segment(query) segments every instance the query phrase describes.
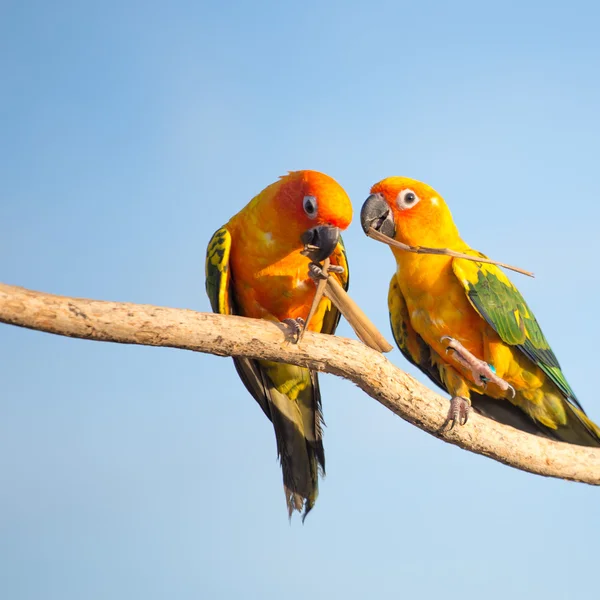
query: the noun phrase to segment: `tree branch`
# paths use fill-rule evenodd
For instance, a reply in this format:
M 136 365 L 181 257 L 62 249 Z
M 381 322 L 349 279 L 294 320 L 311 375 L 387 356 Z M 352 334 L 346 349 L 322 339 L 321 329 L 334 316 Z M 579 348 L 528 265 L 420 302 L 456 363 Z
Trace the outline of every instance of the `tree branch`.
M 307 332 L 301 344 L 294 345 L 286 341 L 284 326 L 259 320 L 146 305 L 100 301 L 57 296 L 0 284 L 0 322 L 65 336 L 101 341 L 177 348 L 225 356 L 241 356 L 290 363 L 347 378 L 396 414 L 430 434 L 472 452 L 484 455 L 516 468 L 541 475 L 600 485 L 600 450 L 561 443 L 525 433 L 478 415 L 472 415 L 467 425 L 448 432 L 441 431 L 448 408 L 448 401 L 422 385 L 392 364 L 381 354 L 356 341 L 338 337 Z

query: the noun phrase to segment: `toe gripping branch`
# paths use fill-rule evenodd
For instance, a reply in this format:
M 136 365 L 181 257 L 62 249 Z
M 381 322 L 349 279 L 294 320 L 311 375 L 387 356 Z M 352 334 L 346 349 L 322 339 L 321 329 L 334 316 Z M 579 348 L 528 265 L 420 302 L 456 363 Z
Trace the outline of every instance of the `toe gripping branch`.
M 465 425 L 468 421 L 472 408 L 470 399 L 459 396 L 455 396 L 450 401 L 450 408 L 446 419 L 442 426 L 442 430 L 452 430 L 456 424 L 461 426 Z
M 515 395 L 515 389 L 504 380 L 496 375 L 494 367 L 484 361 L 477 358 L 470 352 L 457 340 L 449 336 L 445 336 L 441 338 L 442 343 L 447 339 L 446 353 L 453 351 L 455 360 L 461 365 L 471 371 L 473 379 L 476 385 L 485 388 L 490 381 L 496 385 L 504 392 L 511 392 L 513 399 Z M 452 430 L 456 424 L 461 426 L 466 424 L 472 409 L 470 399 L 459 396 L 451 398 L 450 407 L 446 420 L 442 426 L 442 430 Z
M 304 319 L 300 317 L 295 318 L 297 319 L 290 318 L 286 318 L 281 322 L 290 328 L 290 340 L 293 344 L 297 344 L 300 340 L 303 333 L 306 327 L 306 323 Z

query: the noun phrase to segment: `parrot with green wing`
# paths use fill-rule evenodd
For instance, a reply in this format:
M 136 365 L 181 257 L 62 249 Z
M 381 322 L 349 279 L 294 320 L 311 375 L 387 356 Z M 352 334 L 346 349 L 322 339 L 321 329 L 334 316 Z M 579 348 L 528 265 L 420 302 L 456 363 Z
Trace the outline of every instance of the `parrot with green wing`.
M 569 443 L 587 446 L 600 446 L 600 428 L 587 416 L 569 384 L 535 317 L 520 293 L 498 266 L 444 255 L 418 254 L 391 247 L 398 266 L 389 286 L 388 302 L 392 331 L 397 344 L 404 356 L 452 397 L 447 421 L 451 427 L 467 423 L 471 407 L 489 417 L 519 429 Z M 445 248 L 477 257 L 486 258 L 462 240 L 447 205 L 439 193 L 424 183 L 404 177 L 389 177 L 374 185 L 361 210 L 361 225 L 366 233 L 371 227 L 388 237 L 408 245 Z
M 349 280 L 346 253 L 340 234 L 352 221 L 352 206 L 347 194 L 335 180 L 320 172 L 305 170 L 290 173 L 264 189 L 214 234 L 208 245 L 206 260 L 206 290 L 214 312 L 284 322 L 297 334 L 304 325 L 311 331 L 333 334 L 341 316 L 326 296 L 321 299 L 309 323 L 305 324 L 316 290 L 315 280 L 309 276 L 309 267 L 329 258 L 333 269 L 332 275 L 347 291 Z M 317 373 L 305 368 L 270 361 L 234 358 L 235 367 L 243 383 L 272 423 L 283 474 L 284 490 L 290 518 L 293 511 L 304 511 L 303 519 L 313 507 L 318 493 L 318 478 L 325 470 L 322 428 L 321 398 Z

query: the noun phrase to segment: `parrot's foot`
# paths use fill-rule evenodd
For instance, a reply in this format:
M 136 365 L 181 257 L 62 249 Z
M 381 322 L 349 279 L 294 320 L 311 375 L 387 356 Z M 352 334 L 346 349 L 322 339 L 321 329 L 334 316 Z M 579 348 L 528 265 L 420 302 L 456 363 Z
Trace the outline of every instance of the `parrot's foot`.
M 456 424 L 462 426 L 466 424 L 472 409 L 470 400 L 464 397 L 456 396 L 451 399 L 450 406 L 446 420 L 442 426 L 442 430 L 452 430 Z
M 492 367 L 484 361 L 477 358 L 471 353 L 457 340 L 448 336 L 443 336 L 440 341 L 448 340 L 448 344 L 445 351 L 454 350 L 454 355 L 458 362 L 467 368 L 471 370 L 474 381 L 478 386 L 486 388 L 487 383 L 491 382 L 497 386 L 504 392 L 510 392 L 513 399 L 515 396 L 515 389 L 508 383 L 496 375 Z
M 283 320 L 282 323 L 288 326 L 290 330 L 290 340 L 293 344 L 297 344 L 299 341 L 305 325 L 304 319 L 300 317 L 295 318 L 297 319 L 288 318 Z
M 344 267 L 336 265 L 329 265 L 326 269 L 319 264 L 314 262 L 309 263 L 309 268 L 308 272 L 309 276 L 313 281 L 316 285 L 321 280 L 326 280 L 329 273 L 340 273 L 340 274 L 344 272 Z

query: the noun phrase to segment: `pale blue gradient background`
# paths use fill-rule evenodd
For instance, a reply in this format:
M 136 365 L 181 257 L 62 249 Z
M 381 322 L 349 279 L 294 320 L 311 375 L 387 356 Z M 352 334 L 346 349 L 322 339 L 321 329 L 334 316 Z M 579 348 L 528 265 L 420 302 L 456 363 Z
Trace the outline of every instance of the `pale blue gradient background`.
M 2 0 L 0 8 L 0 281 L 55 293 L 208 310 L 203 281 L 204 253 L 210 235 L 257 192 L 290 169 L 313 168 L 332 175 L 348 190 L 358 212 L 371 184 L 388 175 L 408 175 L 431 183 L 449 201 L 464 238 L 492 256 L 536 271 L 536 280 L 513 276 L 533 307 L 585 408 L 600 421 L 597 366 L 599 276 L 597 271 L 600 73 L 599 10 L 592 2 L 209 2 L 34 2 Z M 2 326 L 0 332 L 0 597 L 8 599 L 259 598 L 593 598 L 597 592 L 600 490 L 529 475 L 449 446 L 409 426 L 346 381 L 322 376 L 328 472 L 316 508 L 302 527 L 298 517 L 288 524 L 272 427 L 238 380 L 230 360 L 172 350 L 91 343 Z M 364 237 L 357 217 L 345 236 L 352 268 L 351 293 L 390 339 L 385 296 L 394 261 L 388 250 Z M 415 375 L 396 349 L 389 359 Z M 345 323 L 338 332 L 353 335 Z

